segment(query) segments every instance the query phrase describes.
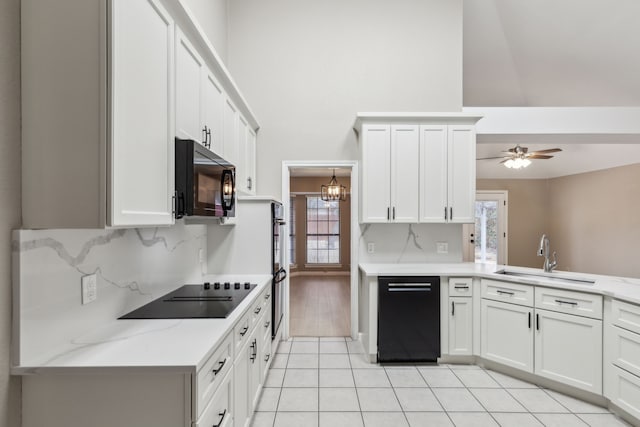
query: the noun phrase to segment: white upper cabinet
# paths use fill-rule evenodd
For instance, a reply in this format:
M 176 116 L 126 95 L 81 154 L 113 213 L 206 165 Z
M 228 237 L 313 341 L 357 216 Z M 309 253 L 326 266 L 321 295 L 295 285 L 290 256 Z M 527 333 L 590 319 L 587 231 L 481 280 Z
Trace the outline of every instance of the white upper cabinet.
M 361 132 L 361 140 L 362 176 L 361 183 L 362 187 L 361 196 L 361 222 L 375 223 L 388 222 L 390 218 L 391 192 L 391 164 L 390 160 L 391 144 L 391 127 L 387 125 L 363 125 Z
M 250 127 L 248 130 L 248 135 L 246 144 L 245 155 L 246 183 L 247 193 L 255 195 L 256 193 L 256 167 L 257 145 L 256 147 L 257 136 L 255 132 Z
M 109 224 L 116 226 L 143 225 L 164 225 L 173 223 L 172 200 L 174 185 L 173 165 L 174 161 L 173 140 L 174 136 L 173 107 L 174 98 L 173 45 L 174 24 L 172 19 L 156 0 L 133 1 L 112 1 L 111 104 L 111 159 L 110 180 L 111 190 Z
M 203 109 L 202 107 L 203 123 L 202 127 L 205 131 L 205 142 L 208 138 L 208 145 L 211 151 L 215 153 L 222 153 L 223 149 L 223 114 L 224 92 L 221 86 L 211 72 L 207 69 L 203 74 Z
M 238 126 L 239 114 L 235 105 L 231 99 L 227 98 L 224 103 L 223 110 L 223 157 L 228 161 L 235 165 L 237 164 L 239 151 L 238 133 Z
M 419 182 L 419 127 L 415 125 L 391 125 L 391 206 L 390 220 L 393 222 L 414 223 L 418 222 L 419 199 L 417 196 L 419 192 L 418 186 Z
M 474 211 L 475 193 L 475 130 L 473 125 L 421 125 L 420 166 L 421 199 L 420 222 L 437 222 L 470 223 L 475 221 Z
M 446 222 L 463 223 L 474 222 L 475 182 L 475 135 L 474 124 L 481 117 L 460 113 L 359 113 L 354 127 L 359 133 L 362 164 L 361 190 L 361 222 L 368 223 L 403 222 L 407 223 L 430 222 Z
M 186 37 L 180 30 L 176 30 L 176 133 L 179 138 L 186 139 L 190 139 L 201 142 L 205 141 L 202 123 L 204 118 L 201 109 L 202 102 L 201 97 L 203 93 L 202 82 L 202 77 L 205 67 L 202 59 Z
M 237 191 L 250 195 L 255 195 L 255 178 L 256 134 L 250 127 L 243 115 L 238 115 L 238 128 L 237 132 L 238 144 L 238 157 L 235 165 L 237 172 L 236 176 L 237 182 Z

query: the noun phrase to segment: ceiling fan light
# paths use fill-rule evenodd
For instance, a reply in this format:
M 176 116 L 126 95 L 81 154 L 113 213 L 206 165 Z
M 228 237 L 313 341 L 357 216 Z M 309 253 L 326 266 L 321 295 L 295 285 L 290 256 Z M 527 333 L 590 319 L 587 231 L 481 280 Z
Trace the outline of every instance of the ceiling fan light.
M 526 167 L 530 165 L 531 164 L 531 160 L 530 160 L 526 158 L 522 160 L 522 167 Z
M 504 163 L 505 167 L 510 168 L 514 168 L 516 163 L 514 160 L 515 159 L 509 159 Z

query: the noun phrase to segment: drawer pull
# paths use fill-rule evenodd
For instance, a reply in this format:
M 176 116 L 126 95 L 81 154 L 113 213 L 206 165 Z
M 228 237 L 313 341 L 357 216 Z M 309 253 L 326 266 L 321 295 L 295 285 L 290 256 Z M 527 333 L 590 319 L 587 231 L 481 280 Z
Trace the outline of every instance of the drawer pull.
M 242 331 L 240 333 L 241 336 L 243 336 L 247 333 L 248 329 L 248 327 L 244 327 Z
M 264 326 L 266 328 L 268 328 L 270 325 L 270 321 L 267 321 Z
M 221 370 L 222 370 L 226 363 L 228 359 L 225 358 L 225 360 L 220 362 L 219 361 L 219 366 L 217 369 L 213 369 L 212 372 L 215 377 Z
M 267 354 L 265 357 L 264 361 L 267 362 L 268 362 L 270 358 L 270 354 Z
M 218 423 L 218 424 L 213 425 L 212 427 L 218 427 L 222 426 L 223 422 L 227 412 L 226 408 L 223 412 L 218 414 L 221 417 Z
M 255 314 L 259 314 L 261 310 L 261 307 L 259 307 L 255 309 L 254 312 Z
M 251 363 L 255 363 L 255 360 L 257 356 L 257 341 L 255 338 L 250 346 L 252 350 L 252 355 L 251 353 L 250 360 L 253 362 Z
M 497 290 L 497 293 L 501 295 L 506 294 L 504 295 L 514 296 L 514 292 L 499 290 Z
M 559 304 L 569 304 L 567 305 L 577 306 L 578 304 L 577 302 L 567 301 L 563 300 L 555 299 L 555 302 Z
M 454 285 L 454 288 L 457 289 L 469 289 L 469 286 L 467 285 Z
M 265 299 L 269 299 L 271 295 L 270 294 L 266 294 L 265 297 Z

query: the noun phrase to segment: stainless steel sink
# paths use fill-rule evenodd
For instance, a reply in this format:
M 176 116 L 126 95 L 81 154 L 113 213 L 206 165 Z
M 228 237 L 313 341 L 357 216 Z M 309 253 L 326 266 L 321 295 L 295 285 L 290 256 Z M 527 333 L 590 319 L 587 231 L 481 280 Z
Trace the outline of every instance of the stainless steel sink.
M 582 285 L 591 286 L 595 284 L 595 282 L 591 280 L 586 279 L 574 278 L 562 277 L 553 275 L 556 273 L 543 274 L 527 273 L 506 270 L 502 269 L 495 272 L 497 274 L 501 274 L 507 276 L 513 276 L 517 277 L 528 278 L 538 281 L 544 281 L 552 283 L 568 284 L 573 285 Z

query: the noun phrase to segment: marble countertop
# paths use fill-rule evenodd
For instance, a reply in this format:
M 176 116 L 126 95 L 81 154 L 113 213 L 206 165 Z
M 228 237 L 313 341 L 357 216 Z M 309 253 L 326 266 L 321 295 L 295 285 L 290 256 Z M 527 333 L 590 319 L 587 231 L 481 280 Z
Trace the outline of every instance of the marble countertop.
M 17 375 L 40 374 L 129 372 L 170 372 L 193 373 L 199 369 L 231 330 L 236 322 L 253 303 L 263 289 L 271 284 L 271 275 L 206 275 L 203 281 L 249 281 L 258 285 L 238 306 L 226 319 L 134 319 L 120 320 L 116 319 L 99 329 L 78 337 L 73 341 L 74 349 L 70 351 L 66 349 L 58 353 L 54 350 L 46 355 L 23 362 L 20 366 L 12 366 L 12 373 Z
M 398 275 L 398 276 L 419 275 L 454 276 L 463 275 L 549 287 L 600 294 L 640 305 L 640 279 L 589 274 L 561 271 L 555 271 L 551 273 L 544 273 L 541 269 L 489 264 L 463 263 L 442 263 L 407 264 L 361 263 L 358 268 L 367 276 Z M 554 282 L 554 279 L 562 279 L 585 280 L 594 282 L 593 284 L 567 283 Z M 509 276 L 495 272 L 505 270 L 522 274 L 531 274 L 536 276 Z

